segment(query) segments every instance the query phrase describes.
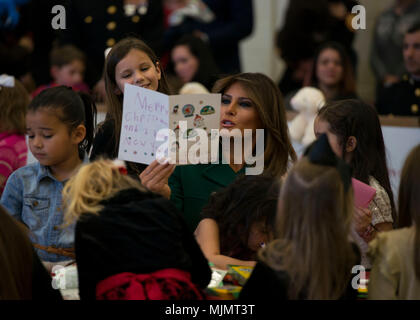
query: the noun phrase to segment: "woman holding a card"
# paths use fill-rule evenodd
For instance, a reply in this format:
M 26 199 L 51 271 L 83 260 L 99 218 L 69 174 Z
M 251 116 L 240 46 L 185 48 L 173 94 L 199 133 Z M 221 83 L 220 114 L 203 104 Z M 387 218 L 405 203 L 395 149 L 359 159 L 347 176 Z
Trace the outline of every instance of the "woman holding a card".
M 224 143 L 220 143 L 218 163 L 178 166 L 172 175 L 170 168 L 175 166 L 168 164 L 161 164 L 156 160 L 140 174 L 141 182 L 149 189 L 171 199 L 179 209 L 183 212 L 191 231 L 195 230 L 200 220 L 200 213 L 212 193 L 232 183 L 238 175 L 247 174 L 262 174 L 279 178 L 285 175 L 290 163 L 296 161 L 296 155 L 289 138 L 285 111 L 281 94 L 278 88 L 272 80 L 263 74 L 255 73 L 243 73 L 222 78 L 214 85 L 213 92 L 222 94 L 220 121 L 222 141 L 224 136 L 239 137 L 245 144 L 241 162 L 234 161 L 235 147 L 234 139 L 227 139 L 230 147 L 228 153 Z M 255 166 L 251 167 L 244 159 L 247 155 L 247 142 L 244 135 L 246 129 L 252 130 L 253 138 L 248 146 L 248 152 L 257 150 Z M 264 129 L 264 138 L 261 146 L 261 140 L 256 138 L 257 129 Z M 259 147 L 262 152 L 258 154 Z M 263 160 L 260 164 L 258 159 Z

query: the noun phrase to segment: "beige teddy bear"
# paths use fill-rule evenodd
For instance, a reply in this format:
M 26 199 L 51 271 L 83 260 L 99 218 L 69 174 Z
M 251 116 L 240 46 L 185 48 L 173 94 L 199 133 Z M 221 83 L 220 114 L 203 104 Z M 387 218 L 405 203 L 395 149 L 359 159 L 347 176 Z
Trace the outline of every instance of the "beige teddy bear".
M 319 89 L 312 87 L 304 87 L 297 92 L 290 101 L 290 103 L 294 110 L 298 111 L 299 113 L 291 122 L 289 126 L 290 135 L 292 139 L 306 146 L 308 145 L 316 139 L 314 133 L 314 121 L 318 111 L 325 103 L 325 98 L 323 94 Z

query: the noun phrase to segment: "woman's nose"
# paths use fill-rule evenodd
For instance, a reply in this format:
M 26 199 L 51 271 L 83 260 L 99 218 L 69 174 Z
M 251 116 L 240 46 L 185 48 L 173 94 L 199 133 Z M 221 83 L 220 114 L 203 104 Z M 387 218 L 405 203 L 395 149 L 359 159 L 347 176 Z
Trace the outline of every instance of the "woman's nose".
M 225 113 L 230 114 L 235 114 L 236 112 L 236 103 L 232 101 L 226 108 L 225 111 Z

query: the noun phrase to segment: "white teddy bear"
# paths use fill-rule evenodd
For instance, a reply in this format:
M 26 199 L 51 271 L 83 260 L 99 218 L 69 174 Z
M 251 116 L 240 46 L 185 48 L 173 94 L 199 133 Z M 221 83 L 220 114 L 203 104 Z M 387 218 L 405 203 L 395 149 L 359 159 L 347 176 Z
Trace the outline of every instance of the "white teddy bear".
M 292 139 L 303 144 L 305 147 L 316 139 L 314 132 L 314 121 L 318 111 L 325 103 L 325 98 L 323 94 L 319 89 L 312 87 L 304 87 L 297 92 L 290 101 L 290 103 L 294 110 L 298 111 L 299 113 L 291 122 L 289 128 L 290 134 Z

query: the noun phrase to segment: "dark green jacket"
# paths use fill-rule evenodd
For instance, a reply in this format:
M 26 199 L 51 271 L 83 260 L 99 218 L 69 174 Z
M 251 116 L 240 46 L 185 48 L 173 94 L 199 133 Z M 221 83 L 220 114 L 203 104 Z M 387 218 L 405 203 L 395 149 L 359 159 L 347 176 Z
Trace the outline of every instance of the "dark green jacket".
M 169 179 L 169 185 L 171 189 L 171 199 L 175 204 L 178 209 L 182 212 L 191 231 L 194 232 L 201 219 L 200 214 L 202 209 L 208 202 L 210 195 L 214 192 L 225 187 L 234 181 L 237 176 L 245 173 L 245 167 L 235 173 L 228 164 L 199 164 L 195 165 L 189 165 L 177 166 L 174 172 Z

